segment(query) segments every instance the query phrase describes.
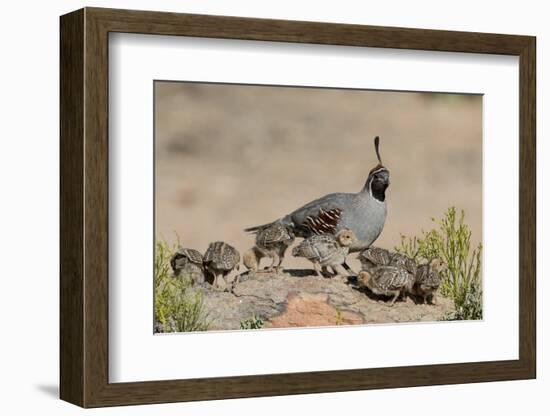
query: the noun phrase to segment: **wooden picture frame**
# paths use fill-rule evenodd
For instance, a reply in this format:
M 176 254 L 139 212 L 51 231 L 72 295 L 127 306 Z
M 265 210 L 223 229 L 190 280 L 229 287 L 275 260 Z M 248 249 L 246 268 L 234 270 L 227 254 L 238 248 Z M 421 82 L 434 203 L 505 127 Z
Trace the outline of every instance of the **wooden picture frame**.
M 83 407 L 92 407 L 312 393 L 536 378 L 536 176 L 535 107 L 536 39 L 528 36 L 459 32 L 217 16 L 90 8 L 86 8 L 62 16 L 60 20 L 61 109 L 61 152 L 60 341 L 60 395 L 62 399 Z M 286 42 L 511 55 L 519 56 L 520 181 L 519 234 L 519 359 L 515 360 L 348 370 L 124 383 L 109 383 L 108 374 L 108 100 L 108 34 L 114 32 Z

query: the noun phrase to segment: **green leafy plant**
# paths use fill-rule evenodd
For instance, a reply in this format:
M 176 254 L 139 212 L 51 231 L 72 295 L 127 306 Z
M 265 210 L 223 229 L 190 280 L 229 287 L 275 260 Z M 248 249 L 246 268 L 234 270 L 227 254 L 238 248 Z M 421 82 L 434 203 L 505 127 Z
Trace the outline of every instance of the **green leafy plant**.
M 336 307 L 336 312 L 335 323 L 338 327 L 339 326 L 344 324 L 343 316 L 342 312 L 340 308 Z
M 434 258 L 438 258 L 444 263 L 445 267 L 441 274 L 441 293 L 453 300 L 455 309 L 453 313 L 446 315 L 445 320 L 473 320 L 482 319 L 482 290 L 481 281 L 482 259 L 482 248 L 481 244 L 471 249 L 471 230 L 464 221 L 464 214 L 462 210 L 458 216 L 455 208 L 451 207 L 446 211 L 441 219 L 431 218 L 437 227 L 427 232 L 423 231 L 421 237 L 411 237 L 401 236 L 401 245 L 395 250 L 413 258 L 418 261 L 428 261 Z
M 189 276 L 181 275 L 176 278 L 172 274 L 169 262 L 173 254 L 177 249 L 177 245 L 169 246 L 166 242 L 158 241 L 156 246 L 154 272 L 155 290 L 154 296 L 155 314 L 155 321 L 163 332 L 179 332 L 204 331 L 208 329 L 209 324 L 204 309 L 201 292 L 192 289 L 192 281 Z
M 253 329 L 260 329 L 262 328 L 264 324 L 263 320 L 258 317 L 254 314 L 251 318 L 244 320 L 240 322 L 240 328 L 244 330 Z

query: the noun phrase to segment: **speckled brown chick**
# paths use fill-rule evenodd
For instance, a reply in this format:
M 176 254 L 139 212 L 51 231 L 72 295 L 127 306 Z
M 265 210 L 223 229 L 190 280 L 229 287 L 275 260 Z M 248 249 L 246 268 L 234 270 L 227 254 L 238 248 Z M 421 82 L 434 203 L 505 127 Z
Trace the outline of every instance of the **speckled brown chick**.
M 261 255 L 258 259 L 258 268 L 259 266 L 259 260 L 263 257 L 267 257 L 272 259 L 272 263 L 267 270 L 271 272 L 275 270 L 278 272 L 280 271 L 282 262 L 287 249 L 294 241 L 295 237 L 293 232 L 287 227 L 280 223 L 275 223 L 259 231 L 256 235 L 255 246 Z
M 227 289 L 231 281 L 228 280 L 229 273 L 234 269 L 238 270 L 240 259 L 240 254 L 234 247 L 224 242 L 218 241 L 210 244 L 203 258 L 203 264 L 209 281 L 216 289 Z
M 413 293 L 418 296 L 422 297 L 425 303 L 435 304 L 435 293 L 438 289 L 440 285 L 440 274 L 442 267 L 441 261 L 437 258 L 432 260 L 427 264 L 419 265 L 415 277 L 415 282 L 413 288 Z
M 392 257 L 390 252 L 385 249 L 377 247 L 370 247 L 359 254 L 358 258 L 361 263 L 362 269 L 368 271 L 373 269 L 376 267 L 389 265 Z
M 392 266 L 379 266 L 367 271 L 363 271 L 359 272 L 357 280 L 359 285 L 367 288 L 376 295 L 393 296 L 389 306 L 393 306 L 393 305 L 400 294 L 411 293 L 414 283 L 414 277 L 403 268 Z
M 175 277 L 181 275 L 190 277 L 194 283 L 199 284 L 204 283 L 204 279 L 203 256 L 199 251 L 188 248 L 179 248 L 174 254 L 170 260 L 170 264 Z
M 396 252 L 391 254 L 391 258 L 389 264 L 391 266 L 403 268 L 414 277 L 417 272 L 417 264 L 415 260 L 401 253 Z
M 312 262 L 317 275 L 322 276 L 322 270 L 329 266 L 336 272 L 336 276 L 343 277 L 347 274 L 346 270 L 343 265 L 349 252 L 349 248 L 357 241 L 354 232 L 348 229 L 343 229 L 335 236 L 327 234 L 315 235 L 306 239 L 293 249 L 292 254 L 296 257 L 304 257 Z
M 417 266 L 415 260 L 401 253 L 391 251 L 377 247 L 370 247 L 359 254 L 359 259 L 362 265 L 362 269 L 368 271 L 379 266 L 393 266 L 403 268 L 405 269 L 414 276 L 416 274 Z

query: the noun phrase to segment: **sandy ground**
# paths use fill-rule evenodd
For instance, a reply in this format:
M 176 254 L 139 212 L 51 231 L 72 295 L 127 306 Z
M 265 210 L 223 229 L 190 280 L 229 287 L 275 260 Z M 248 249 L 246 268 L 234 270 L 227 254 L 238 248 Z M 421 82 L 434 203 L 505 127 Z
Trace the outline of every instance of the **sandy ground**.
M 156 236 L 174 243 L 177 234 L 184 245 L 204 251 L 210 241 L 223 240 L 243 251 L 252 246 L 253 238 L 242 231 L 246 227 L 275 220 L 315 198 L 331 192 L 355 192 L 361 189 L 371 168 L 376 164 L 372 137 L 380 135 L 382 160 L 391 173 L 391 185 L 387 193 L 388 215 L 384 231 L 375 244 L 392 249 L 400 240 L 400 234 L 413 235 L 431 227 L 430 217 L 439 216 L 451 205 L 465 210 L 467 223 L 471 226 L 473 243 L 481 242 L 482 222 L 482 100 L 480 96 L 272 87 L 156 82 Z M 285 267 L 311 267 L 305 260 L 286 257 Z

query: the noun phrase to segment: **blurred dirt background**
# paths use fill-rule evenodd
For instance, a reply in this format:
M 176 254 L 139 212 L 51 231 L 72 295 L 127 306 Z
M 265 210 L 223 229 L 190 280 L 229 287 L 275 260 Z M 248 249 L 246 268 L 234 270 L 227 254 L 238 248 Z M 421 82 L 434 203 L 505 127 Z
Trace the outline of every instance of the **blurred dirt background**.
M 373 143 L 374 136 L 381 136 L 381 155 L 385 166 L 390 170 L 391 184 L 387 192 L 388 212 L 385 228 L 375 245 L 391 249 L 400 242 L 400 234 L 414 235 L 432 227 L 430 217 L 441 216 L 450 205 L 465 210 L 467 222 L 473 230 L 472 241 L 474 245 L 482 240 L 482 96 L 446 94 L 235 85 L 169 82 L 155 82 L 156 237 L 175 243 L 178 234 L 183 245 L 205 251 L 209 241 L 223 240 L 237 247 L 242 252 L 253 245 L 253 237 L 243 232 L 243 228 L 275 220 L 315 198 L 331 192 L 356 192 L 361 189 L 371 168 L 377 163 Z M 283 265 L 293 267 L 310 267 L 306 260 L 287 257 Z

